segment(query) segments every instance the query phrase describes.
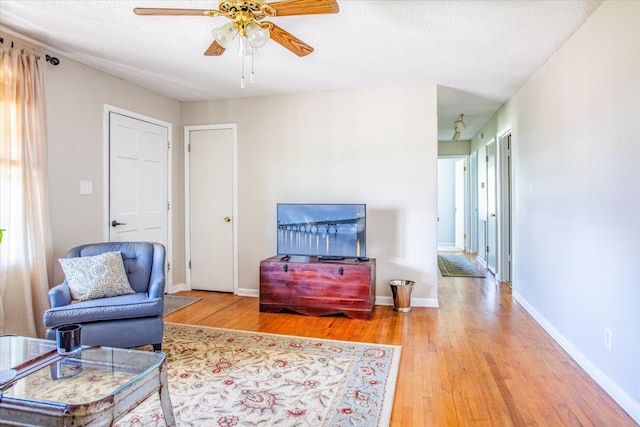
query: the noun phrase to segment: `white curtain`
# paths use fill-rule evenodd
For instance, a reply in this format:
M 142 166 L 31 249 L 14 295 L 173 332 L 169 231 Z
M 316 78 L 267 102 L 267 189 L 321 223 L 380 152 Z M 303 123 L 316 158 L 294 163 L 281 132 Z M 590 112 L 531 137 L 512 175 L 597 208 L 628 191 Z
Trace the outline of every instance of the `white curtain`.
M 42 315 L 49 306 L 47 293 L 51 274 L 52 246 L 47 177 L 47 146 L 45 125 L 44 76 L 45 63 L 36 52 L 0 45 L 0 229 L 5 229 L 0 249 L 0 333 L 44 337 Z

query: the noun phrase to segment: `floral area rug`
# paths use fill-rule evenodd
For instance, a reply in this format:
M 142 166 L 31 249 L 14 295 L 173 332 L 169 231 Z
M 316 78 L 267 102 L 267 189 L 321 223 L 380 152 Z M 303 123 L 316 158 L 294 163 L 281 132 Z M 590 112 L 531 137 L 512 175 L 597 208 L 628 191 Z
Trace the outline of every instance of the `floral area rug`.
M 396 346 L 316 339 L 165 323 L 163 350 L 167 355 L 169 388 L 177 426 L 327 426 L 385 426 L 389 424 L 398 370 L 401 346 Z M 158 396 L 153 395 L 114 425 L 119 427 L 140 426 L 165 426 Z

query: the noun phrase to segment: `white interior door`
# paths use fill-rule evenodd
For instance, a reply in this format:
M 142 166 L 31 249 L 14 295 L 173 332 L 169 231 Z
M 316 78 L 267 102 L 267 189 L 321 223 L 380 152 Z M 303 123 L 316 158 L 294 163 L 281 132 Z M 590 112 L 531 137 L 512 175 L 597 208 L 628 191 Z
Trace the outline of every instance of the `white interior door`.
M 466 179 L 465 175 L 466 169 L 464 158 L 456 161 L 455 166 L 455 246 L 463 250 L 466 250 L 465 238 L 466 240 L 465 231 L 465 203 Z
M 477 216 L 478 220 L 477 235 L 477 242 L 478 248 L 477 255 L 479 260 L 486 265 L 486 258 L 487 254 L 486 250 L 487 246 L 486 236 L 487 228 L 487 163 L 487 153 L 486 146 L 479 146 L 478 151 L 477 174 L 478 178 L 477 185 L 477 196 L 478 209 Z
M 470 212 L 470 235 L 468 238 L 470 245 L 468 252 L 474 253 L 478 253 L 478 243 L 477 239 L 478 233 L 478 194 L 477 190 L 478 186 L 478 177 L 477 172 L 478 154 L 476 150 L 471 155 L 469 164 L 470 190 L 470 204 L 469 208 Z
M 149 241 L 161 243 L 166 247 L 168 240 L 168 170 L 169 130 L 167 126 L 152 123 L 110 111 L 109 116 L 109 237 L 109 241 Z
M 512 241 L 511 237 L 512 219 L 511 213 L 512 185 L 511 143 L 511 134 L 509 130 L 499 138 L 499 169 L 498 192 L 499 196 L 498 205 L 499 218 L 498 225 L 498 280 L 505 282 L 512 282 Z
M 185 130 L 187 173 L 186 181 L 187 189 L 187 257 L 188 285 L 192 289 L 227 292 L 234 292 L 235 287 L 234 222 L 234 175 L 236 130 L 235 126 L 215 126 L 187 126 Z
M 496 145 L 494 139 L 487 144 L 487 210 L 488 214 L 487 221 L 487 268 L 495 274 L 497 267 L 497 238 L 496 215 L 497 211 L 496 196 Z

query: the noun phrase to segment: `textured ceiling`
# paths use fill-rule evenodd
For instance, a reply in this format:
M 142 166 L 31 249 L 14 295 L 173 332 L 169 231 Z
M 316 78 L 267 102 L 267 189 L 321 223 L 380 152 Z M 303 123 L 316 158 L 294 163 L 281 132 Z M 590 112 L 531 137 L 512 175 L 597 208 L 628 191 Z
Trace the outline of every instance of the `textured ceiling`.
M 554 53 L 600 4 L 601 0 L 471 1 L 358 1 L 339 0 L 339 14 L 269 18 L 273 22 L 315 48 L 315 52 L 301 59 L 271 40 L 255 57 L 256 82 L 240 89 L 241 59 L 232 45 L 222 57 L 209 57 L 202 54 L 212 42 L 211 29 L 229 21 L 223 17 L 199 17 L 137 16 L 131 11 L 135 7 L 166 7 L 218 9 L 218 1 L 174 0 L 62 1 L 0 0 L 0 30 L 18 34 L 39 43 L 51 53 L 67 57 L 167 96 L 181 101 L 262 96 L 279 94 L 396 86 L 438 85 L 439 140 L 451 140 L 454 119 L 463 112 L 467 128 L 460 139 L 470 139 L 502 104 Z M 246 60 L 247 72 L 252 65 Z

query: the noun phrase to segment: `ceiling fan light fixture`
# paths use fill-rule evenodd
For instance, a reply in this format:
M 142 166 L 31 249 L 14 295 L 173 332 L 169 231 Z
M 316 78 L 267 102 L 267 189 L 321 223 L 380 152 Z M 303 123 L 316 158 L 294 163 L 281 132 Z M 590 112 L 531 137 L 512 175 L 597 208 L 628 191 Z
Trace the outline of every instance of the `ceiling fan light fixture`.
M 230 22 L 220 27 L 212 29 L 212 34 L 216 42 L 225 49 L 228 48 L 231 43 L 235 37 L 238 33 L 238 29 L 235 22 Z
M 270 37 L 270 32 L 255 22 L 250 22 L 245 26 L 246 35 L 250 44 L 254 48 L 259 48 L 265 45 L 269 41 Z
M 463 114 L 460 114 L 456 121 L 455 119 L 454 126 L 454 133 L 452 139 L 453 141 L 457 141 L 460 139 L 462 130 L 466 130 L 466 126 L 463 120 Z
M 463 120 L 463 114 L 460 114 L 458 118 L 454 123 L 456 131 L 457 130 L 466 130 L 466 125 Z

